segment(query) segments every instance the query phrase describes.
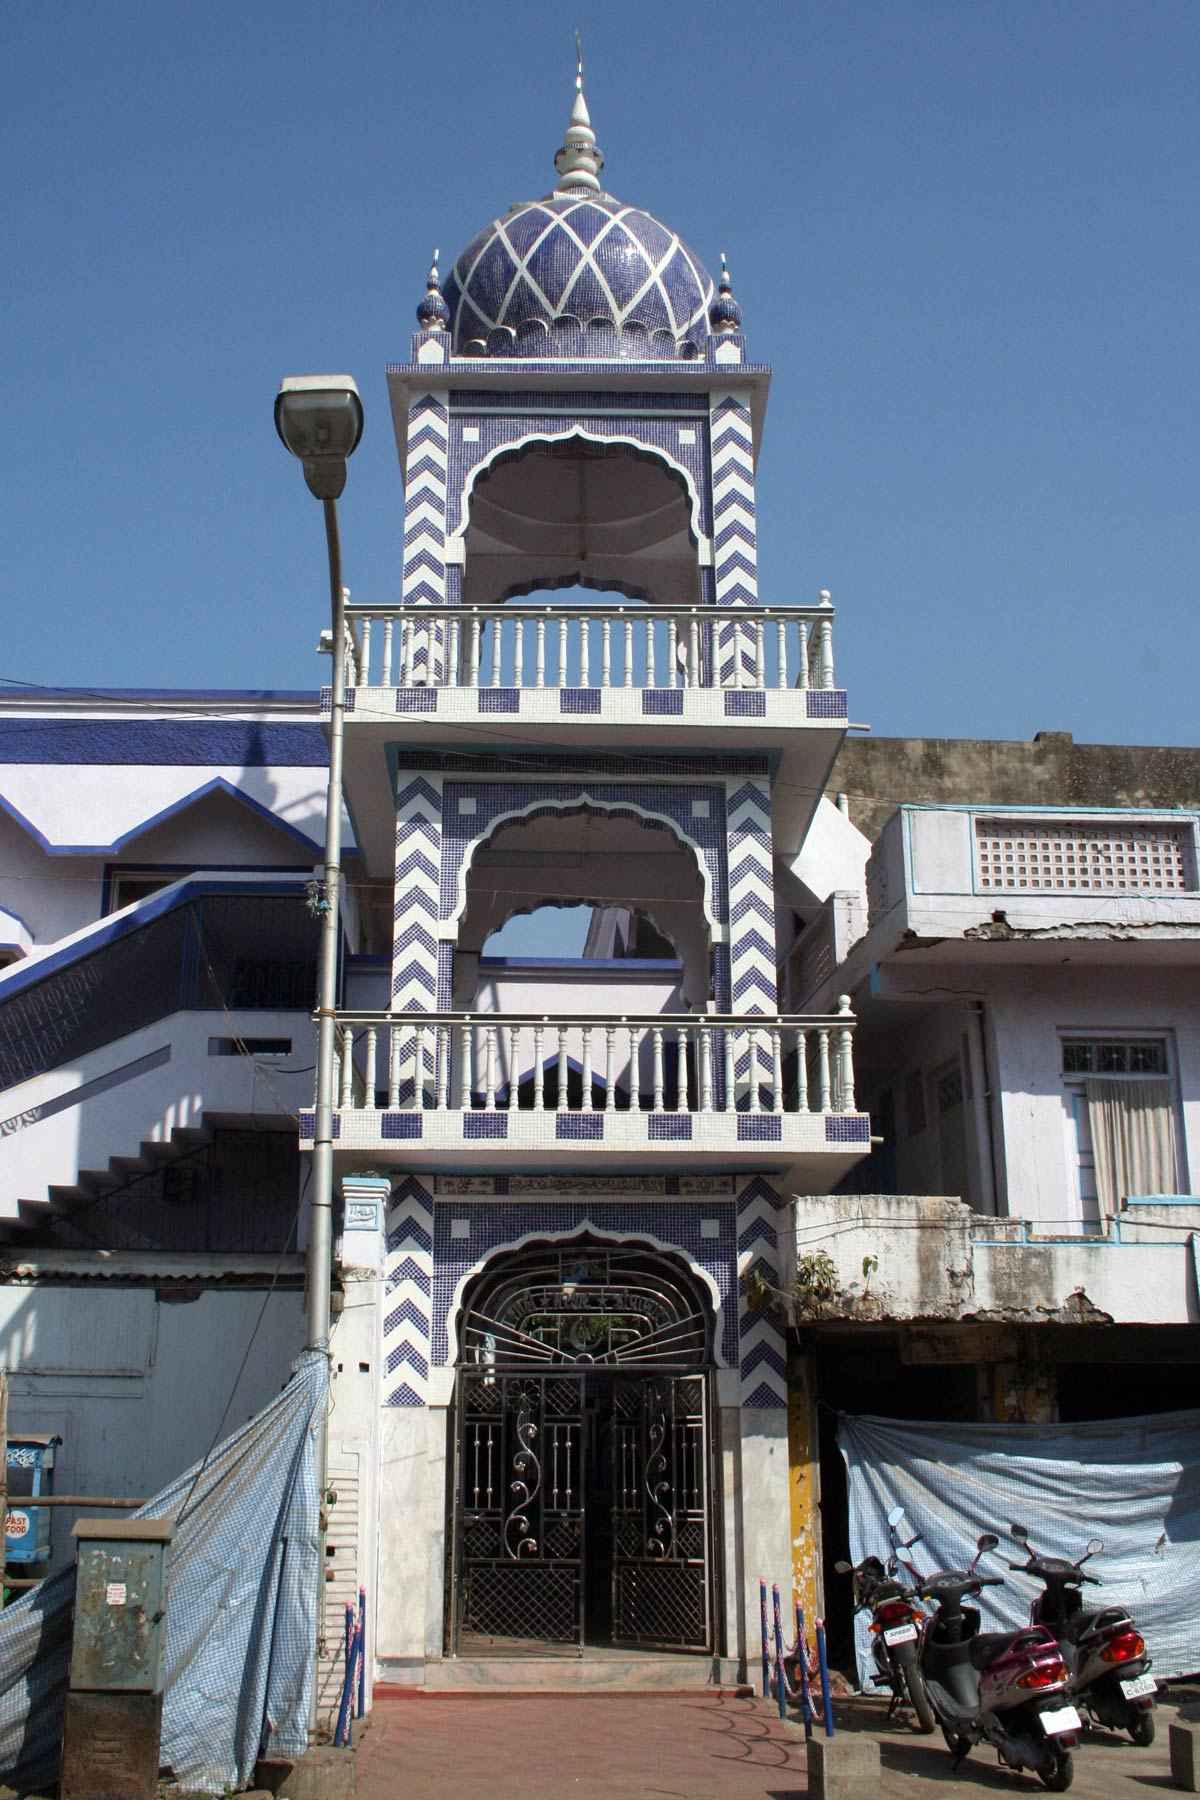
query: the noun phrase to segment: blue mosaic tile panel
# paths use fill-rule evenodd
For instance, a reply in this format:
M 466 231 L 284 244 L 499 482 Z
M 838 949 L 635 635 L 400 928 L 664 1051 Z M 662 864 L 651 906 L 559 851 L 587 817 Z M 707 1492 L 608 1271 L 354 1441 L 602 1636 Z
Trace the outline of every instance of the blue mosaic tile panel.
M 763 1142 L 782 1141 L 782 1119 L 777 1115 L 739 1113 L 737 1119 L 737 1134 L 739 1142 Z
M 682 689 L 651 688 L 643 690 L 641 704 L 643 714 L 647 716 L 681 716 L 684 708 L 684 696 Z
M 847 717 L 847 696 L 845 690 L 828 690 L 808 689 L 806 697 L 806 706 L 807 716 L 811 719 L 823 718 L 840 719 Z
M 516 688 L 491 688 L 478 690 L 477 703 L 479 712 L 483 714 L 514 714 L 519 712 L 520 702 L 520 690 Z
M 787 1404 L 786 1344 L 778 1322 L 770 1309 L 750 1306 L 746 1300 L 749 1279 L 756 1271 L 767 1284 L 780 1284 L 779 1234 L 791 1230 L 791 1214 L 777 1190 L 761 1176 L 749 1177 L 739 1194 L 737 1204 L 739 1293 L 739 1348 L 742 1406 L 783 1409 Z
M 384 1140 L 421 1139 L 423 1123 L 422 1115 L 417 1112 L 385 1112 L 380 1115 L 380 1135 Z
M 723 693 L 723 709 L 726 717 L 766 717 L 766 696 L 764 692 L 754 691 L 734 691 Z
M 556 1140 L 602 1140 L 604 1135 L 604 1117 L 602 1113 L 589 1114 L 558 1113 L 555 1118 L 555 1132 Z
M 433 1200 L 428 1188 L 412 1176 L 399 1179 L 390 1198 L 386 1226 L 385 1290 L 387 1298 L 383 1326 L 383 1362 L 388 1378 L 399 1375 L 402 1379 L 384 1381 L 384 1404 L 389 1407 L 421 1407 L 427 1402 L 433 1275 Z
M 679 1250 L 712 1279 L 720 1301 L 719 1331 L 722 1356 L 729 1367 L 738 1364 L 737 1213 L 733 1202 L 708 1200 L 695 1203 L 607 1202 L 518 1203 L 507 1201 L 464 1202 L 439 1202 L 434 1209 L 434 1240 L 431 1360 L 434 1366 L 445 1365 L 448 1355 L 447 1317 L 462 1279 L 493 1252 L 532 1239 L 577 1233 L 589 1227 L 603 1237 L 655 1243 Z M 469 1221 L 468 1239 L 450 1237 L 451 1219 Z M 717 1237 L 702 1236 L 701 1225 L 703 1220 L 717 1221 Z
M 438 705 L 438 689 L 430 687 L 400 688 L 396 690 L 396 712 L 406 714 L 419 714 L 436 712 Z
M 770 765 L 765 757 L 714 752 L 703 757 L 672 753 L 625 755 L 594 750 L 579 753 L 566 746 L 556 751 L 556 771 L 561 775 L 605 776 L 611 778 L 631 776 L 682 777 L 686 776 L 769 777 Z M 545 773 L 545 753 L 514 750 L 499 752 L 457 752 L 451 749 L 431 751 L 405 746 L 404 765 L 406 770 L 468 775 L 485 774 L 529 775 L 532 779 Z
M 691 1140 L 693 1133 L 693 1122 L 690 1116 L 666 1114 L 661 1115 L 651 1114 L 648 1120 L 648 1138 L 651 1142 L 660 1141 Z
M 827 1143 L 843 1143 L 870 1144 L 870 1119 L 864 1115 L 825 1115 L 825 1135 Z
M 598 689 L 561 688 L 559 692 L 560 713 L 568 715 L 600 714 L 602 709 L 602 692 Z
M 463 1136 L 465 1140 L 493 1139 L 506 1139 L 508 1134 L 508 1117 L 506 1113 L 482 1111 L 483 1112 L 467 1112 L 462 1115 Z

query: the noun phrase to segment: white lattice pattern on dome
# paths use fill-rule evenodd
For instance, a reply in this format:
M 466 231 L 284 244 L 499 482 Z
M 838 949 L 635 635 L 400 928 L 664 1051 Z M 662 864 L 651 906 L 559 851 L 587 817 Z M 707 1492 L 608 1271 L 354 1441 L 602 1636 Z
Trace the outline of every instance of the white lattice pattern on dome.
M 1086 825 L 1075 822 L 976 820 L 976 839 L 980 888 L 989 890 L 1088 891 L 1192 891 L 1195 886 L 1189 829 L 1164 822 L 1131 823 L 1112 821 Z

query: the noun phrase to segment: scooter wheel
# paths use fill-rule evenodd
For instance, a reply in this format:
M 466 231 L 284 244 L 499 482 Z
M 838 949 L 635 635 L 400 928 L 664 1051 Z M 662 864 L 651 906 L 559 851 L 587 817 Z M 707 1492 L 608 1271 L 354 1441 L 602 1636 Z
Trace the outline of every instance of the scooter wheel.
M 1133 1743 L 1140 1747 L 1148 1747 L 1155 1741 L 1156 1729 L 1154 1713 L 1149 1710 L 1138 1714 L 1128 1729 Z
M 923 1674 L 915 1653 L 915 1646 L 910 1644 L 902 1647 L 902 1653 L 897 1658 L 898 1675 L 903 1684 L 917 1723 L 916 1727 L 922 1734 L 931 1734 L 936 1728 L 936 1716 L 924 1680 Z M 903 1651 L 908 1651 L 910 1655 L 904 1656 Z
M 1039 1771 L 1039 1778 L 1043 1786 L 1048 1790 L 1061 1793 L 1067 1791 L 1072 1785 L 1074 1771 L 1073 1758 L 1069 1752 L 1057 1750 L 1052 1769 Z

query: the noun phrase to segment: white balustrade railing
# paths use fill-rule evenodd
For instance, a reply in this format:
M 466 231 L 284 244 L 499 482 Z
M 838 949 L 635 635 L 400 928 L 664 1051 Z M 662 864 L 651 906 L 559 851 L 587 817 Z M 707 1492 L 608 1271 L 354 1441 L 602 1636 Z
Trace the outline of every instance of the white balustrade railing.
M 751 1018 L 692 1014 L 627 1015 L 569 1019 L 555 1015 L 454 1013 L 338 1013 L 335 1102 L 343 1110 L 606 1112 L 822 1114 L 855 1112 L 852 1034 L 856 1023 L 844 995 L 838 1013 Z
M 819 607 L 755 607 L 751 608 L 596 606 L 351 607 L 346 611 L 353 647 L 347 679 L 352 686 L 500 688 L 833 689 L 833 607 L 824 601 Z

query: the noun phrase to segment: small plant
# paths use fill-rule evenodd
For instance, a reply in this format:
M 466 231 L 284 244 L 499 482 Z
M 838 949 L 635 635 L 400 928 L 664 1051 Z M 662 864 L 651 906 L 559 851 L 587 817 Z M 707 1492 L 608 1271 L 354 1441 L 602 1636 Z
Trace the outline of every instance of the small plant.
M 800 1256 L 797 1261 L 796 1274 L 796 1291 L 802 1305 L 812 1309 L 826 1305 L 838 1298 L 841 1290 L 836 1264 L 826 1251 L 814 1251 Z

